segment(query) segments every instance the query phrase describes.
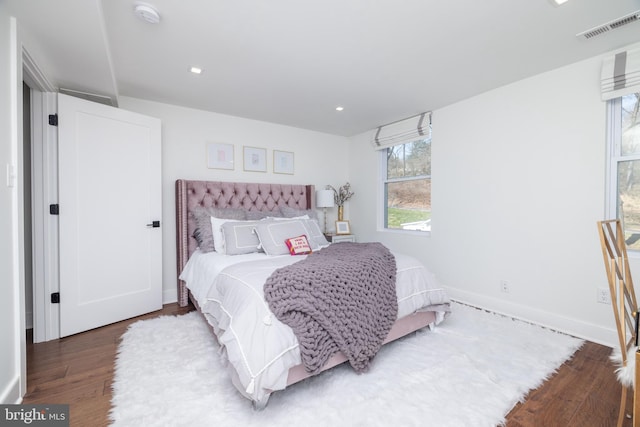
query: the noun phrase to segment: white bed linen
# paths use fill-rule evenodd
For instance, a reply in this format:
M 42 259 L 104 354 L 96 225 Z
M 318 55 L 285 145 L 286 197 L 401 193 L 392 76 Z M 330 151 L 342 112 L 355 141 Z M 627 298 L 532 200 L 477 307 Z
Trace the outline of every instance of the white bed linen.
M 213 252 L 205 253 L 196 250 L 180 276 L 195 297 L 205 316 L 214 329 L 220 343 L 226 350 L 228 359 L 235 371 L 234 384 L 245 396 L 257 402 L 264 402 L 272 391 L 286 388 L 289 368 L 301 363 L 297 340 L 292 330 L 272 315 L 264 299 L 263 285 L 274 270 L 302 260 L 307 256 L 268 256 L 263 253 L 229 256 Z M 445 292 L 426 268 L 414 258 L 406 255 L 394 253 L 397 267 L 398 318 L 403 317 L 417 311 L 433 309 L 437 310 L 436 324 L 443 320 L 449 300 Z
M 204 303 L 207 294 L 212 285 L 214 280 L 221 271 L 228 266 L 242 262 L 258 260 L 262 260 L 266 258 L 266 253 L 254 253 L 230 256 L 215 251 L 205 252 L 196 249 L 185 266 L 179 278 L 184 281 L 194 297 L 199 304 Z

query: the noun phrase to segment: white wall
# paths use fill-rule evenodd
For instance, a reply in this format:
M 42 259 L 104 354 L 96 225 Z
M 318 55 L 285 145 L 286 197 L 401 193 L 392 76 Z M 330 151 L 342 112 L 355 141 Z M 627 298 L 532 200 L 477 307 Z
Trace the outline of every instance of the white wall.
M 414 254 L 429 266 L 454 298 L 525 318 L 610 345 L 615 343 L 615 327 L 611 306 L 596 303 L 596 289 L 607 285 L 595 221 L 604 218 L 606 104 L 600 100 L 599 81 L 601 59 L 597 57 L 511 84 L 433 112 L 432 180 L 432 235 L 428 237 L 378 231 L 375 224 L 377 168 L 378 160 L 369 143 L 369 133 L 353 136 L 350 159 L 350 179 L 357 194 L 350 203 L 354 226 L 362 239 L 383 241 L 392 248 Z M 500 280 L 510 281 L 510 293 L 500 292 Z
M 21 149 L 17 145 L 23 131 L 16 125 L 22 116 L 20 103 L 22 86 L 17 84 L 18 70 L 16 59 L 17 31 L 15 23 L 11 19 L 4 5 L 0 1 L 0 167 L 2 171 L 2 178 L 0 182 L 0 294 L 0 340 L 2 348 L 0 352 L 0 403 L 18 403 L 23 395 L 24 372 L 22 363 L 24 359 L 24 324 L 21 320 L 21 307 L 23 303 L 20 284 L 23 279 L 20 269 L 21 258 L 19 254 L 22 249 L 19 236 L 20 226 L 21 200 L 18 190 L 22 180 L 15 180 L 12 187 L 8 186 L 6 175 L 7 165 L 12 165 L 18 178 L 22 170 L 19 164 Z
M 223 115 L 204 111 L 121 96 L 118 103 L 121 108 L 162 119 L 163 231 L 163 286 L 165 303 L 176 301 L 177 276 L 176 271 L 175 216 L 175 180 L 181 178 L 185 179 L 254 182 L 313 184 L 317 189 L 329 184 L 337 186 L 347 181 L 348 149 L 349 142 L 347 138 L 264 122 Z M 226 143 L 235 145 L 235 171 L 207 169 L 206 142 Z M 242 164 L 242 146 L 267 148 L 267 173 L 253 172 L 244 172 Z M 295 175 L 273 174 L 273 149 L 294 152 Z M 336 220 L 334 211 L 329 220 Z
M 15 336 L 17 326 L 15 322 L 15 314 L 17 309 L 14 305 L 15 285 L 13 274 L 13 220 L 12 216 L 15 200 L 13 189 L 7 187 L 3 179 L 0 183 L 0 244 L 0 286 L 2 294 L 7 297 L 0 298 L 0 340 L 3 344 L 3 350 L 0 354 L 0 403 L 6 403 L 17 375 L 15 364 L 16 351 Z M 4 178 L 6 163 L 12 163 L 11 128 L 10 75 L 10 22 L 3 5 L 0 2 L 0 95 L 0 149 L 0 164 Z

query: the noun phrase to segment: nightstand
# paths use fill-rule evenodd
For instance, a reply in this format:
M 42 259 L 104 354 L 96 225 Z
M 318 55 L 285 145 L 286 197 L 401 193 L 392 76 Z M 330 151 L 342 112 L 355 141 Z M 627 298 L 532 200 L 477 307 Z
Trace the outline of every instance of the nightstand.
M 356 239 L 354 234 L 325 234 L 326 239 L 330 242 L 334 243 L 343 242 L 356 242 Z

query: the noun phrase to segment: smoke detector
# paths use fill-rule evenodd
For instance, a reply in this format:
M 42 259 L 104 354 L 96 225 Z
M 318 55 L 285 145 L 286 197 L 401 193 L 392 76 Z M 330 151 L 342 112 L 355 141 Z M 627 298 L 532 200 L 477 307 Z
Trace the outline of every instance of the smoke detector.
M 152 6 L 148 4 L 144 3 L 135 3 L 134 8 L 134 12 L 135 16 L 144 21 L 151 24 L 158 24 L 160 21 L 160 16 L 157 10 Z

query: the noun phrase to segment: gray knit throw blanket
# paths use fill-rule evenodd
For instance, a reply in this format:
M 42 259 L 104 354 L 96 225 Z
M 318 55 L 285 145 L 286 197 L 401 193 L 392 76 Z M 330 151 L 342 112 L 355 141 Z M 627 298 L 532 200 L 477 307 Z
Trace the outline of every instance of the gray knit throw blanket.
M 397 318 L 396 273 L 395 257 L 381 243 L 354 243 L 344 242 L 331 245 L 292 265 L 276 270 L 267 280 L 264 287 L 265 298 L 271 310 L 280 321 L 292 328 L 299 342 L 303 365 L 309 373 L 317 373 L 332 355 L 341 350 L 357 372 L 366 371 Z

